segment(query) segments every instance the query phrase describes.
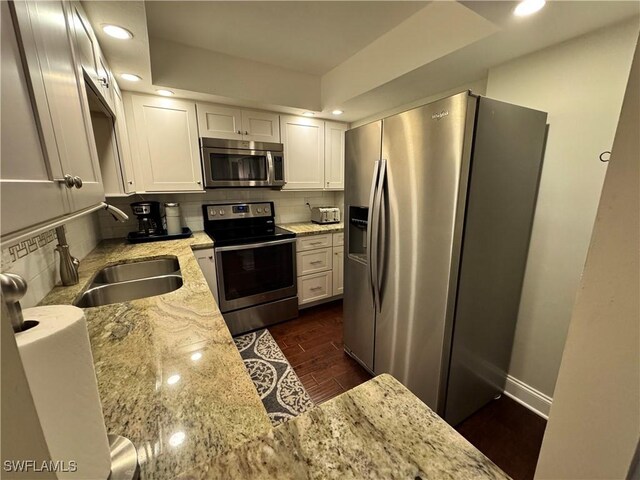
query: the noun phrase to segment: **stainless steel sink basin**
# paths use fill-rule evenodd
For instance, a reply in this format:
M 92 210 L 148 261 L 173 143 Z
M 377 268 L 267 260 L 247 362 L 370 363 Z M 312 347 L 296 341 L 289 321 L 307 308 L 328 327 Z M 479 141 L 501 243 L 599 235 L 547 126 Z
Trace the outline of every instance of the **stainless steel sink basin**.
M 99 285 L 110 284 L 166 275 L 175 274 L 179 274 L 180 266 L 177 257 L 173 256 L 169 257 L 163 257 L 120 264 L 106 267 L 99 271 L 91 283 L 91 287 Z
M 183 284 L 183 280 L 180 274 L 165 275 L 94 286 L 85 291 L 74 303 L 75 306 L 83 308 L 94 307 L 117 303 L 164 294 L 179 289 Z

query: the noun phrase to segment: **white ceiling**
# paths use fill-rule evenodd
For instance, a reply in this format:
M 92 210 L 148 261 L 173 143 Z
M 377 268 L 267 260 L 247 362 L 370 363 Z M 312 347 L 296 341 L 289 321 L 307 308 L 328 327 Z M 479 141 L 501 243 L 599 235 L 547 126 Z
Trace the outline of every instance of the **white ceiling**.
M 531 17 L 515 18 L 511 13 L 516 2 L 498 1 L 423 2 L 384 2 L 370 1 L 348 2 L 319 1 L 311 2 L 215 2 L 95 1 L 82 2 L 114 73 L 130 72 L 143 76 L 143 81 L 134 84 L 117 79 L 122 89 L 150 93 L 161 87 L 171 88 L 178 97 L 300 114 L 304 109 L 317 111 L 319 117 L 330 118 L 333 107 L 346 110 L 341 120 L 356 121 L 416 100 L 486 77 L 488 69 L 509 60 L 632 17 L 639 18 L 640 1 L 548 1 L 544 9 Z M 103 23 L 115 23 L 131 30 L 135 36 L 133 40 L 125 42 L 108 38 L 98 26 Z M 403 38 L 416 39 L 404 43 L 396 41 Z
M 149 36 L 232 56 L 281 67 L 295 71 L 317 75 L 326 73 L 425 6 L 429 2 L 419 1 L 329 1 L 157 1 L 145 3 Z

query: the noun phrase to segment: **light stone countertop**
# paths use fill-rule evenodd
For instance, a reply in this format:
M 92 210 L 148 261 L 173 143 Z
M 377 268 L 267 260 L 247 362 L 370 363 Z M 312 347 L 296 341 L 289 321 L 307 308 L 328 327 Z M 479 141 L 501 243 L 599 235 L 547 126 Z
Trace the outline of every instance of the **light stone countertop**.
M 194 255 L 192 249 L 212 247 L 212 240 L 202 232 L 195 232 L 193 238 L 131 245 L 124 240 L 105 240 L 81 262 L 79 285 L 54 288 L 40 304 L 70 304 L 85 288 L 93 275 L 105 265 L 174 254 L 180 262 L 184 285 L 176 291 L 157 296 L 85 310 L 107 431 L 130 438 L 137 447 L 142 479 L 271 479 L 349 479 L 509 479 L 504 473 L 391 376 L 381 375 L 273 429 Z M 184 442 L 175 446 L 171 439 L 184 433 Z M 176 383 L 169 385 L 166 380 L 173 375 L 181 375 Z M 190 356 L 197 351 L 203 354 L 199 360 L 193 361 Z
M 297 223 L 279 224 L 278 226 L 296 234 L 299 237 L 327 233 L 339 233 L 344 231 L 344 223 L 324 224 L 318 224 L 311 222 L 299 222 Z
M 396 380 L 385 373 L 277 427 L 268 434 L 248 442 L 181 477 L 188 480 L 221 479 L 334 479 L 338 480 L 349 479 L 463 480 L 480 479 L 507 480 L 508 476 Z
M 272 428 L 264 407 L 249 376 L 192 251 L 192 247 L 212 246 L 211 238 L 197 231 L 191 239 L 132 244 L 122 240 L 105 240 L 80 263 L 80 284 L 69 287 L 55 287 L 40 304 L 71 304 L 96 272 L 106 265 L 130 260 L 169 255 L 177 255 L 184 283 L 183 287 L 167 294 L 85 310 L 107 432 L 123 435 L 132 440 L 138 451 L 142 479 L 170 479 L 248 440 L 267 432 Z M 170 439 L 180 432 L 184 433 L 184 442 L 174 447 Z M 171 375 L 180 375 L 179 381 L 171 385 L 166 382 Z M 197 361 L 191 360 L 191 355 L 199 351 L 203 356 Z

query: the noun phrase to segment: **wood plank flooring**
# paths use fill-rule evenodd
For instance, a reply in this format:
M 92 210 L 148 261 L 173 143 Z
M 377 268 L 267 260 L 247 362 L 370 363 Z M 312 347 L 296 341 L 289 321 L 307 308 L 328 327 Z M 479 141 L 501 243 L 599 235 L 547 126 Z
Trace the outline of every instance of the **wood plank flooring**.
M 314 402 L 320 404 L 370 379 L 370 375 L 357 363 L 343 352 L 342 302 L 336 302 L 300 311 L 299 318 L 268 328 L 282 350 Z M 503 395 L 500 399 L 492 402 L 457 426 L 456 430 L 494 462 L 515 480 L 529 480 L 533 477 L 546 424 L 545 420 Z
M 372 378 L 363 368 L 343 351 L 342 302 L 338 301 L 302 310 L 299 318 L 269 328 L 270 332 L 303 384 L 314 403 L 320 404 Z
M 537 415 L 503 394 L 499 399 L 493 401 L 457 426 L 456 430 L 481 451 L 515 480 L 529 480 L 533 479 L 546 424 L 546 420 Z

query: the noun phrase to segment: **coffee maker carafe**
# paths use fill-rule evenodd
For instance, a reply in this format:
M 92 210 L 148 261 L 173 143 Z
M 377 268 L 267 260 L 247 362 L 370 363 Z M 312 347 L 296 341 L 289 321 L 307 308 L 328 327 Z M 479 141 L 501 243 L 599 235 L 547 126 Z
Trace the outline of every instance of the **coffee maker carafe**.
M 141 237 L 146 237 L 162 235 L 166 235 L 166 220 L 163 208 L 160 202 L 155 201 L 131 202 L 131 207 L 138 220 L 138 230 L 135 235 Z

